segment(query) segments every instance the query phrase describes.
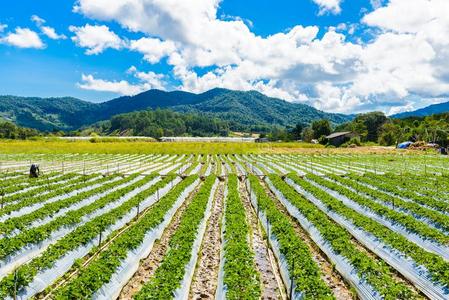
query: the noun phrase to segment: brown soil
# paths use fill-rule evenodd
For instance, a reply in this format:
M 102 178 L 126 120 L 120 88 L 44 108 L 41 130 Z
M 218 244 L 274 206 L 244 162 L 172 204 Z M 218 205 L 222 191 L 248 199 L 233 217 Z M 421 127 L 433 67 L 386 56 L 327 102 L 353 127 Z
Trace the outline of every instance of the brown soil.
M 198 191 L 201 185 L 198 185 L 192 193 L 188 197 L 177 211 L 168 227 L 165 230 L 160 240 L 156 241 L 148 257 L 142 260 L 138 269 L 134 275 L 128 282 L 122 290 L 119 296 L 119 299 L 131 299 L 142 287 L 154 274 L 156 270 L 160 265 L 168 249 L 169 242 L 179 225 L 181 221 L 183 213 L 191 202 L 194 196 Z
M 264 236 L 258 219 L 249 199 L 247 190 L 246 189 L 244 183 L 239 181 L 239 185 L 240 195 L 244 205 L 246 212 L 247 219 L 251 229 L 251 239 L 252 245 L 255 255 L 255 260 L 256 266 L 260 274 L 262 285 L 262 299 L 286 299 L 286 294 L 279 271 L 272 252 L 267 246 L 266 240 L 262 237 Z
M 220 226 L 223 214 L 224 194 L 224 187 L 225 183 L 220 183 L 216 193 L 212 209 L 212 213 L 209 219 L 203 239 L 203 243 L 199 255 L 195 272 L 190 289 L 189 299 L 214 299 L 215 292 L 217 287 L 217 282 L 220 260 L 221 234 Z
M 325 255 L 302 228 L 298 223 L 298 222 L 291 217 L 283 205 L 278 201 L 276 197 L 266 185 L 264 181 L 261 181 L 268 195 L 272 198 L 278 209 L 286 215 L 290 220 L 296 232 L 300 237 L 307 245 L 314 261 L 316 262 L 319 267 L 321 271 L 322 276 L 322 280 L 328 285 L 337 299 L 347 300 L 348 299 L 354 299 L 355 297 L 349 286 L 340 275 L 333 267 Z

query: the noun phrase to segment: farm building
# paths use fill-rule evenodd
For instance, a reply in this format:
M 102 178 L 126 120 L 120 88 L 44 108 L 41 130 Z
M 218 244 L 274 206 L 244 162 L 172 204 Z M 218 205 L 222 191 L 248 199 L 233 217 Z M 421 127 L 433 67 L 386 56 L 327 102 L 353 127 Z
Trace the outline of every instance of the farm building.
M 334 132 L 326 137 L 331 145 L 338 146 L 348 141 L 352 138 L 356 136 L 356 134 L 352 132 Z
M 160 141 L 165 142 L 243 142 L 254 143 L 256 139 L 255 138 L 233 137 L 162 137 L 161 136 Z

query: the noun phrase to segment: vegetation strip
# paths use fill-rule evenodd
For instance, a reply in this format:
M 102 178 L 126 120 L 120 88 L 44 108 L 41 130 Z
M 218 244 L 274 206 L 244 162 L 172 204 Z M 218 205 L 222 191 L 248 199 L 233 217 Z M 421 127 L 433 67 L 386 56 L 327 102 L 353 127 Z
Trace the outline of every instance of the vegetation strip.
M 75 183 L 82 180 L 80 174 L 70 173 L 50 179 L 49 177 L 45 177 L 45 180 L 42 180 L 39 185 L 34 186 L 34 188 L 29 190 L 25 190 L 24 192 L 20 191 L 15 192 L 9 195 L 5 194 L 1 202 L 5 205 L 11 203 L 15 203 L 32 197 L 36 195 L 42 194 L 46 194 L 51 189 L 59 189 L 72 183 Z M 90 179 L 97 175 L 90 175 L 85 179 Z M 2 210 L 0 210 L 0 213 L 3 215 Z
M 398 196 L 409 199 L 415 202 L 429 207 L 434 208 L 439 211 L 449 214 L 449 202 L 438 200 L 431 197 L 418 195 L 412 191 L 398 189 L 397 185 L 393 185 L 382 181 L 382 176 L 376 175 L 372 175 L 369 177 L 353 176 L 352 174 L 350 177 L 358 181 L 366 183 L 370 185 L 391 193 Z
M 165 214 L 173 205 L 183 191 L 197 179 L 196 175 L 187 178 L 177 185 L 165 196 L 148 209 L 146 214 L 111 243 L 108 248 L 104 251 L 86 267 L 81 267 L 78 276 L 66 285 L 56 290 L 54 294 L 56 299 L 68 299 L 66 298 L 80 299 L 89 298 L 106 283 L 108 282 L 116 270 L 121 265 L 121 260 L 126 258 L 129 251 L 138 247 L 142 242 L 146 232 L 151 230 L 158 226 L 164 219 Z
M 265 191 L 259 182 L 256 176 L 250 174 L 249 178 L 250 188 L 253 196 L 257 202 L 257 211 L 264 213 L 270 225 L 269 229 L 271 235 L 275 236 L 278 242 L 280 253 L 284 256 L 289 275 L 295 281 L 295 291 L 303 296 L 307 299 L 330 299 L 334 298 L 330 289 L 321 278 L 322 274 L 317 264 L 313 261 L 312 256 L 307 245 L 296 233 L 288 218 L 281 212 L 277 208 L 275 204 Z M 290 287 L 289 281 L 286 285 Z
M 50 237 L 53 232 L 61 228 L 76 224 L 80 222 L 82 217 L 102 208 L 108 204 L 115 201 L 130 192 L 153 179 L 157 175 L 150 175 L 130 185 L 106 195 L 94 202 L 77 210 L 68 212 L 66 215 L 58 217 L 51 222 L 44 225 L 26 230 L 11 238 L 0 239 L 0 259 L 5 259 L 7 256 L 12 255 L 26 245 L 37 244 Z
M 414 233 L 420 236 L 424 239 L 429 238 L 443 245 L 447 245 L 449 242 L 449 237 L 438 230 L 428 226 L 414 218 L 414 217 L 391 209 L 368 198 L 362 196 L 338 184 L 315 175 L 308 174 L 307 177 L 322 186 L 335 191 L 353 201 L 359 205 L 365 207 L 383 218 L 391 220 L 392 224 L 402 226 L 407 229 L 407 231 Z
M 176 295 L 175 292 L 180 288 L 186 289 L 188 294 L 189 286 L 181 286 L 181 281 L 183 280 L 187 265 L 191 258 L 192 251 L 192 247 L 197 237 L 199 226 L 205 215 L 206 208 L 208 205 L 212 188 L 216 180 L 216 176 L 212 175 L 207 177 L 203 185 L 193 199 L 184 212 L 179 226 L 174 234 L 171 238 L 169 244 L 169 249 L 160 265 L 155 272 L 154 277 L 150 279 L 134 297 L 135 300 L 148 299 L 172 299 Z
M 105 177 L 90 183 L 92 185 L 106 183 L 92 190 L 82 192 L 74 196 L 58 201 L 49 203 L 38 209 L 28 214 L 18 217 L 11 218 L 0 224 L 0 234 L 8 234 L 15 230 L 23 230 L 33 222 L 56 213 L 62 209 L 69 206 L 95 195 L 107 191 L 115 186 L 118 186 L 127 182 L 136 177 L 133 176 L 108 183 L 110 180 L 115 178 L 115 175 L 110 177 Z
M 294 175 L 288 175 L 295 183 L 318 199 L 330 210 L 342 216 L 350 221 L 356 226 L 371 234 L 388 245 L 414 260 L 418 264 L 424 266 L 429 272 L 433 280 L 436 284 L 440 284 L 444 287 L 449 287 L 449 263 L 439 256 L 424 250 L 401 235 L 376 222 L 370 218 L 360 214 L 347 207 L 340 201 L 308 182 Z
M 91 179 L 98 177 L 98 174 L 94 174 L 92 175 L 88 175 L 85 177 L 77 177 L 73 179 L 68 182 L 61 183 L 53 186 L 51 184 L 38 189 L 36 189 L 26 193 L 26 195 L 17 194 L 9 198 L 11 201 L 9 205 L 0 210 L 0 216 L 5 217 L 13 212 L 25 207 L 30 206 L 34 204 L 41 203 L 52 198 L 57 197 L 61 195 L 69 193 L 75 190 L 90 186 L 92 183 Z M 38 195 L 43 192 L 46 193 L 43 195 Z M 11 202 L 17 200 L 19 200 L 14 203 Z
M 16 288 L 24 290 L 40 273 L 50 270 L 56 264 L 59 259 L 64 258 L 66 254 L 90 243 L 97 240 L 100 235 L 134 209 L 143 201 L 147 198 L 155 194 L 155 192 L 165 186 L 174 179 L 173 176 L 169 176 L 136 195 L 118 207 L 106 213 L 96 217 L 85 224 L 77 228 L 66 236 L 59 240 L 54 244 L 50 246 L 40 256 L 21 266 L 17 270 L 17 275 L 20 280 L 20 285 Z M 14 274 L 10 274 L 9 276 L 0 282 L 0 291 L 12 295 L 14 288 Z M 111 235 L 104 237 L 105 242 L 110 236 L 114 236 L 114 231 Z M 93 247 L 93 252 L 97 251 L 97 247 Z
M 321 211 L 312 203 L 299 194 L 278 176 L 272 174 L 269 178 L 273 185 L 282 193 L 284 197 L 302 213 L 318 230 L 324 239 L 328 241 L 335 253 L 344 256 L 355 269 L 359 277 L 365 280 L 379 292 L 381 296 L 390 299 L 410 299 L 414 297 L 412 291 L 405 285 L 393 279 L 392 271 L 387 264 L 380 260 L 374 260 L 367 256 L 363 252 L 359 251 L 353 242 L 352 237 L 348 231 L 331 221 L 326 214 Z M 302 180 L 294 175 L 290 175 L 296 179 Z
M 435 224 L 437 228 L 440 228 L 449 233 L 449 216 L 443 214 L 431 209 L 424 207 L 419 204 L 412 201 L 406 201 L 398 197 L 394 197 L 384 193 L 384 192 L 357 183 L 357 181 L 344 177 L 333 175 L 328 175 L 331 179 L 354 189 L 376 200 L 381 201 L 391 206 L 399 208 L 404 209 L 412 213 L 413 215 L 423 217 L 429 220 Z
M 254 253 L 249 244 L 249 232 L 250 228 L 246 219 L 245 210 L 238 191 L 238 180 L 236 175 L 232 174 L 228 176 L 228 190 L 226 200 L 224 218 L 225 222 L 224 243 L 224 283 L 226 291 L 226 299 L 259 299 L 261 295 L 260 275 L 256 269 L 254 258 Z

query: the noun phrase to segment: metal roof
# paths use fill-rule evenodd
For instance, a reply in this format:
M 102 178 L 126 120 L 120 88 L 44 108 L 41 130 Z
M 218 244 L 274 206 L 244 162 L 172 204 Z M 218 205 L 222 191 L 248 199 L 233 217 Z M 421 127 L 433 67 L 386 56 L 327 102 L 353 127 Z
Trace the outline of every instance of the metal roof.
M 335 132 L 325 137 L 328 139 L 336 138 L 337 137 L 342 136 L 353 133 L 351 132 Z

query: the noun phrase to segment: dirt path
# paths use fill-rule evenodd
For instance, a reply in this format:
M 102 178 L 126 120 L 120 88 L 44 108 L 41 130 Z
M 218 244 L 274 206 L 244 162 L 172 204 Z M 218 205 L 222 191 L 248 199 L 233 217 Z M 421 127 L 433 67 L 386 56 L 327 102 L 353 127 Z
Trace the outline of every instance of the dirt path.
M 198 191 L 201 185 L 200 183 L 188 197 L 177 211 L 168 227 L 165 230 L 160 240 L 156 241 L 148 257 L 142 260 L 137 271 L 122 290 L 118 299 L 131 299 L 142 287 L 154 274 L 156 270 L 160 265 L 168 249 L 169 241 L 181 222 L 183 212 L 184 212 Z
M 245 208 L 247 219 L 251 229 L 251 235 L 252 247 L 255 253 L 255 258 L 256 266 L 260 273 L 262 284 L 262 299 L 286 299 L 285 287 L 283 285 L 277 265 L 274 258 L 274 255 L 271 250 L 267 248 L 267 245 L 265 240 L 255 212 L 252 206 L 244 183 L 239 180 L 239 192 Z
M 313 260 L 316 262 L 322 272 L 322 278 L 324 282 L 328 285 L 337 299 L 345 300 L 350 299 L 354 299 L 355 295 L 351 291 L 349 286 L 345 282 L 338 272 L 333 268 L 331 263 L 327 259 L 325 255 L 302 228 L 289 214 L 283 205 L 278 201 L 276 197 L 267 186 L 265 182 L 262 180 L 260 181 L 268 195 L 272 198 L 276 205 L 278 209 L 286 215 L 290 220 L 296 232 L 300 237 L 308 246 L 310 252 L 311 252 Z
M 189 299 L 214 299 L 215 292 L 217 287 L 217 282 L 220 260 L 221 234 L 220 226 L 223 214 L 224 196 L 225 183 L 221 182 L 216 192 L 212 210 L 203 239 L 203 243 L 200 251 L 195 272 L 190 289 Z

